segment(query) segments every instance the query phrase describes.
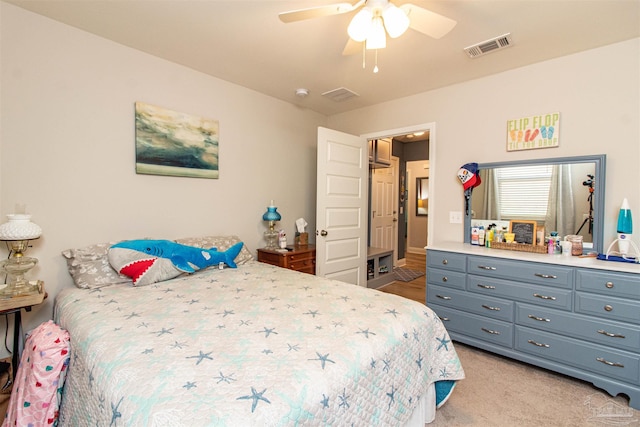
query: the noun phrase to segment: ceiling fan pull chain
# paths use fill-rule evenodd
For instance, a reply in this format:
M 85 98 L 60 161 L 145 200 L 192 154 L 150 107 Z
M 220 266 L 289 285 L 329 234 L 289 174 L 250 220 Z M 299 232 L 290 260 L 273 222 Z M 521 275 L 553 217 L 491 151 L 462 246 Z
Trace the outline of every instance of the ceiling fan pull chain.
M 362 44 L 362 55 L 363 53 L 362 68 L 365 69 L 366 67 L 366 46 L 364 42 Z
M 374 73 L 378 73 L 379 69 L 378 68 L 377 61 L 378 63 L 378 49 L 376 49 L 375 52 L 375 63 L 373 71 Z

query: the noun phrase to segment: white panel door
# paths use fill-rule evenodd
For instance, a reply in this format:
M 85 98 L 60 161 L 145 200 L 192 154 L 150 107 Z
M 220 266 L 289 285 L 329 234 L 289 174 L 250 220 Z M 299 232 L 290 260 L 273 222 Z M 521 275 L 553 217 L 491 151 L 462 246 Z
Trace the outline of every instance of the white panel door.
M 322 276 L 366 287 L 366 260 L 367 214 L 368 148 L 366 139 L 325 128 L 319 127 L 318 131 L 316 233 L 316 274 Z
M 397 223 L 398 219 L 397 210 L 397 193 L 398 179 L 397 175 L 398 157 L 391 157 L 391 167 L 374 169 L 372 172 L 371 205 L 370 228 L 371 226 L 371 246 L 373 247 L 386 249 L 394 251 L 394 260 L 397 260 Z

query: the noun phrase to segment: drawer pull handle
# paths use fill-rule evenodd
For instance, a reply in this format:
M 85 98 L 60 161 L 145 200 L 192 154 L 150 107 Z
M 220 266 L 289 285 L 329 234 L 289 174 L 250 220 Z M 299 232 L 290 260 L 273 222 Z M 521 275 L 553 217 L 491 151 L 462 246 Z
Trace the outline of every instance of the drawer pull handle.
M 531 315 L 528 315 L 528 318 L 538 321 L 550 322 L 550 319 L 546 318 L 544 318 L 533 315 L 529 314 Z
M 598 330 L 597 332 L 604 335 L 609 337 L 620 338 L 626 338 L 625 335 L 614 333 L 610 333 L 603 330 Z
M 546 279 L 557 279 L 557 276 L 553 275 L 544 274 L 540 273 L 535 273 L 534 275 L 538 277 L 540 277 Z
M 624 368 L 624 365 L 620 363 L 612 362 L 606 360 L 606 359 L 599 357 L 595 359 L 597 360 L 597 361 L 605 364 L 609 366 L 618 367 Z
M 484 270 L 495 270 L 498 268 L 489 266 L 478 265 L 477 267 Z
M 605 305 L 604 308 L 604 310 L 608 312 L 613 311 L 613 307 L 610 305 Z
M 614 283 L 610 281 L 606 283 L 605 286 L 610 289 L 614 287 Z
M 501 309 L 500 307 L 496 307 L 490 306 L 483 304 L 482 307 L 489 310 L 496 311 L 500 311 Z
M 489 285 L 477 284 L 478 287 L 485 289 L 495 289 L 495 286 Z
M 488 329 L 483 327 L 481 330 L 490 334 L 496 335 L 500 335 L 501 333 L 501 332 L 493 330 Z
M 536 346 L 545 348 L 549 348 L 550 346 L 549 344 L 539 343 L 533 340 L 528 340 L 528 343 L 532 344 Z
M 446 300 L 450 300 L 453 298 L 449 296 L 445 296 L 437 294 L 436 296 L 441 299 Z
M 556 300 L 556 297 L 544 295 L 538 294 L 539 293 L 534 293 L 533 296 L 539 298 L 546 300 Z
M 448 321 L 451 320 L 447 317 L 439 317 L 441 321 Z
M 443 276 L 442 280 L 443 282 L 447 282 L 448 280 L 447 276 Z
M 447 265 L 448 264 L 448 260 L 446 259 L 445 258 L 442 262 L 443 265 Z

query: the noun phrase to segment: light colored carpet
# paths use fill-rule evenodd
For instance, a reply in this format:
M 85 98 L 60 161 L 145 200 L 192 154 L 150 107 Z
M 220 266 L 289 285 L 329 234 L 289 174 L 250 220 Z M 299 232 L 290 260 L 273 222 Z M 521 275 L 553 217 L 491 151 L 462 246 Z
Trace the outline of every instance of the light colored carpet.
M 629 407 L 627 398 L 621 396 L 613 398 L 603 391 L 590 384 L 539 368 L 486 352 L 458 343 L 454 343 L 467 378 L 459 382 L 448 401 L 436 413 L 436 419 L 429 427 L 477 426 L 506 427 L 522 427 L 561 426 L 565 427 L 602 426 L 640 427 L 640 412 Z

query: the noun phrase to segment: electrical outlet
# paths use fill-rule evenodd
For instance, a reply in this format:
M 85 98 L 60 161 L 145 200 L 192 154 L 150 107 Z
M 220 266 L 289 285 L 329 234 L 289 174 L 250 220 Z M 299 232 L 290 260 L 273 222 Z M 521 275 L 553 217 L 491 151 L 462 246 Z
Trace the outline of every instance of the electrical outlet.
M 462 219 L 462 212 L 458 211 L 450 211 L 450 223 L 460 224 L 463 222 Z

